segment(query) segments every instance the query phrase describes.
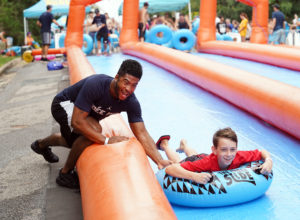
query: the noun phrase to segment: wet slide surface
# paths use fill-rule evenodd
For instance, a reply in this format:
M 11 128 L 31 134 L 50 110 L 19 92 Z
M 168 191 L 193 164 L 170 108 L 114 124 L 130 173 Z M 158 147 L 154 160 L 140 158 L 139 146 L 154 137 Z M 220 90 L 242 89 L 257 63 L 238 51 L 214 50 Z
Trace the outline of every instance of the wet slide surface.
M 169 72 L 143 60 L 134 57 L 121 54 L 114 54 L 108 57 L 91 56 L 87 58 L 97 73 L 115 76 L 122 61 L 129 58 L 139 60 L 143 66 L 144 74 L 137 88 L 135 93 L 141 104 L 144 121 L 147 129 L 155 141 L 162 135 L 167 134 L 171 135 L 170 145 L 175 150 L 179 145 L 180 139 L 185 138 L 190 146 L 195 148 L 200 153 L 211 153 L 212 137 L 217 129 L 229 126 L 236 131 L 239 139 L 238 150 L 266 149 L 272 154 L 274 177 L 273 182 L 265 195 L 253 201 L 233 206 L 214 208 L 191 208 L 172 205 L 178 219 L 268 219 L 298 219 L 300 215 L 299 207 L 300 203 L 300 142 L 277 129 L 258 119 L 223 100 L 181 79 Z M 156 165 L 151 161 L 152 168 L 156 174 L 157 170 Z M 126 114 L 122 114 L 126 122 L 127 120 Z M 300 81 L 296 78 L 290 81 Z M 184 155 L 180 154 L 183 160 Z M 165 154 L 161 153 L 166 159 Z
M 266 77 L 275 80 L 294 86 L 300 88 L 300 72 L 283 68 L 270 65 L 251 61 L 247 60 L 239 59 L 234 58 L 225 56 L 211 54 L 199 53 L 193 53 L 194 55 L 209 59 L 223 64 L 229 65 L 236 68 L 252 73 Z

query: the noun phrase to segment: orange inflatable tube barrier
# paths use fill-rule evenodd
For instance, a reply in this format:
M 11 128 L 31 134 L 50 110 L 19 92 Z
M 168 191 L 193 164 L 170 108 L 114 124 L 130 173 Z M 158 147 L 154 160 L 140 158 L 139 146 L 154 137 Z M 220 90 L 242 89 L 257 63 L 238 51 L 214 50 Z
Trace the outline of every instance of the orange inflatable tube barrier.
M 101 121 L 104 135 L 108 137 L 115 135 L 123 135 L 131 138 L 129 141 L 114 144 L 104 145 L 95 144 L 87 148 L 82 154 L 76 164 L 80 181 L 80 186 L 82 201 L 83 216 L 85 220 L 114 219 L 138 219 L 136 220 L 145 219 L 153 220 L 168 219 L 176 219 L 174 212 L 163 192 L 152 170 L 147 157 L 143 148 L 133 135 L 120 114 L 115 114 Z M 65 41 L 71 84 L 75 83 L 83 78 L 96 73 L 81 50 L 83 40 L 83 30 L 82 26 L 85 16 L 85 6 L 97 2 L 92 0 L 71 0 L 70 4 L 68 28 Z
M 200 10 L 200 25 L 197 38 L 197 47 L 199 52 L 216 54 L 238 58 L 245 59 L 268 64 L 290 69 L 300 71 L 300 55 L 299 48 L 286 48 L 269 45 L 265 45 L 268 41 L 268 33 L 267 29 L 269 13 L 269 0 L 237 0 L 252 7 L 253 8 L 252 21 L 251 44 L 247 43 L 226 42 L 216 41 L 215 20 L 216 14 L 217 0 L 202 0 Z
M 123 21 L 123 26 L 120 38 L 121 49 L 125 53 L 139 57 L 170 71 L 192 83 L 213 93 L 278 128 L 279 128 L 300 140 L 300 89 L 289 85 L 235 68 L 186 53 L 172 49 L 152 44 L 138 42 L 137 31 L 138 17 L 132 16 L 138 12 L 137 1 L 131 1 L 126 5 L 124 4 Z

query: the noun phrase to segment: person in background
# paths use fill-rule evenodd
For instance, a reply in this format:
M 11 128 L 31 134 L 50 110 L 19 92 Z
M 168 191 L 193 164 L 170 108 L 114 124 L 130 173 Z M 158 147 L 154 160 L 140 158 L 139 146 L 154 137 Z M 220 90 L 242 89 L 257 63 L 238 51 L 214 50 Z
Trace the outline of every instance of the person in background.
M 5 37 L 5 33 L 6 35 L 5 31 L 1 31 L 3 32 L 0 32 L 0 47 L 1 45 L 0 49 L 2 50 L 6 50 L 7 48 L 7 41 Z
M 241 22 L 239 26 L 238 31 L 240 34 L 242 43 L 243 42 L 247 41 L 246 40 L 247 27 L 248 23 L 248 17 L 246 13 L 243 12 L 240 14 Z
M 175 27 L 177 30 L 182 29 L 187 29 L 191 30 L 192 27 L 188 18 L 188 17 L 181 13 L 178 19 L 176 19 L 175 23 Z
M 26 45 L 31 46 L 33 46 L 34 40 L 31 34 L 31 32 L 27 32 L 26 39 Z
M 138 25 L 139 35 L 139 40 L 142 42 L 144 42 L 145 39 L 146 27 L 148 16 L 148 12 L 147 10 L 149 6 L 148 2 L 145 2 L 143 6 L 139 11 L 139 21 Z
M 108 37 L 108 31 L 106 22 L 106 18 L 104 14 L 100 14 L 100 13 L 99 9 L 95 9 L 96 16 L 94 18 L 92 24 L 96 24 L 98 29 L 97 36 L 97 48 L 96 53 L 97 55 L 101 55 L 101 41 L 103 38 L 104 49 L 103 55 L 108 55 L 107 51 Z
M 225 20 L 227 31 L 228 32 L 232 32 L 233 26 L 233 24 L 232 24 L 230 19 L 228 18 L 225 19 Z
M 278 4 L 274 4 L 273 7 L 272 19 L 272 23 L 273 31 L 272 29 L 274 40 L 272 43 L 273 44 L 285 44 L 286 38 L 284 28 L 285 30 L 285 18 L 284 14 L 280 11 L 280 7 Z
M 224 20 L 224 17 L 222 16 L 220 16 L 220 20 L 216 25 L 217 30 L 219 34 L 222 34 L 220 35 L 226 34 L 226 24 Z
M 46 6 L 47 11 L 42 14 L 39 18 L 37 22 L 37 24 L 41 29 L 42 48 L 42 56 L 41 60 L 44 61 L 48 61 L 47 56 L 49 47 L 51 43 L 51 24 L 52 22 L 56 24 L 60 29 L 64 29 L 63 28 L 54 18 L 52 12 L 51 14 L 52 8 L 51 4 Z

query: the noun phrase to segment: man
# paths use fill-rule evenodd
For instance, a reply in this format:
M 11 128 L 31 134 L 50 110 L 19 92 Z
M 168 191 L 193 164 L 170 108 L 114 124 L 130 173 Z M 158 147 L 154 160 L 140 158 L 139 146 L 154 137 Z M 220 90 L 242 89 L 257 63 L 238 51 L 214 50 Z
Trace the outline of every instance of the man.
M 139 11 L 139 21 L 138 25 L 139 35 L 139 40 L 142 42 L 144 42 L 145 38 L 146 27 L 148 15 L 147 8 L 148 10 L 149 4 L 146 2 L 145 1 L 143 8 L 142 7 Z
M 222 34 L 226 34 L 226 24 L 223 16 L 220 16 L 220 20 L 216 25 L 217 30 L 219 34 L 224 35 Z
M 98 121 L 112 114 L 126 111 L 128 116 L 130 127 L 136 138 L 140 141 L 144 148 L 147 155 L 157 164 L 160 169 L 171 163 L 169 160 L 163 160 L 153 140 L 146 129 L 142 118 L 140 105 L 134 94 L 136 88 L 142 75 L 142 66 L 136 60 L 124 60 L 115 78 L 102 74 L 90 76 L 67 88 L 55 96 L 51 108 L 52 114 L 55 119 L 60 125 L 61 134 L 53 134 L 43 139 L 37 140 L 31 144 L 31 148 L 37 153 L 43 155 L 46 160 L 51 163 L 58 162 L 59 158 L 52 152 L 49 146 L 63 146 L 71 148 L 68 158 L 64 166 L 60 171 L 56 181 L 59 185 L 71 188 L 79 188 L 79 183 L 78 178 L 74 169 L 77 160 L 85 148 L 94 143 L 102 144 L 113 143 L 127 140 L 128 138 L 121 136 L 114 136 L 108 139 L 101 134 L 102 128 Z
M 48 61 L 47 56 L 49 47 L 51 43 L 51 23 L 53 22 L 59 27 L 62 29 L 63 27 L 59 25 L 59 24 L 54 18 L 52 12 L 51 14 L 52 8 L 51 4 L 46 6 L 47 11 L 42 14 L 37 22 L 37 25 L 41 27 L 41 31 L 42 47 L 42 56 L 41 60 L 44 61 Z
M 285 17 L 283 13 L 280 11 L 280 7 L 278 4 L 274 4 L 273 6 L 272 21 L 273 30 L 274 42 L 273 40 L 272 44 L 285 44 L 286 38 L 284 28 L 285 30 L 285 25 L 284 20 L 285 22 Z
M 92 24 L 96 24 L 98 29 L 97 36 L 97 42 L 98 40 L 97 46 L 98 44 L 96 52 L 97 55 L 101 55 L 101 39 L 103 39 L 104 49 L 104 54 L 107 55 L 108 55 L 107 53 L 108 35 L 108 31 L 106 22 L 106 18 L 104 14 L 100 14 L 100 13 L 99 9 L 95 9 L 96 16 L 94 18 Z

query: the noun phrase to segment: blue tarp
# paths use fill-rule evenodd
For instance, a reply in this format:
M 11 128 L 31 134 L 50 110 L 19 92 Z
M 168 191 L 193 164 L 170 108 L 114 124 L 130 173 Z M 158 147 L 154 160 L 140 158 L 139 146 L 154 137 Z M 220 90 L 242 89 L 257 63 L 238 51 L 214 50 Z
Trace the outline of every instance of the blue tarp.
M 143 7 L 144 2 L 148 2 L 149 3 L 148 12 L 151 13 L 164 12 L 175 11 L 179 11 L 186 6 L 189 2 L 189 0 L 140 0 L 139 3 L 139 8 Z M 119 14 L 120 16 L 123 12 L 123 3 L 122 3 L 119 8 Z
M 52 14 L 55 16 L 68 15 L 69 9 L 70 0 L 41 0 L 34 5 L 28 8 L 23 11 L 23 14 L 25 18 L 38 18 L 42 13 L 46 11 L 46 6 L 48 5 L 52 5 Z M 86 12 L 90 11 L 90 7 L 86 7 Z

